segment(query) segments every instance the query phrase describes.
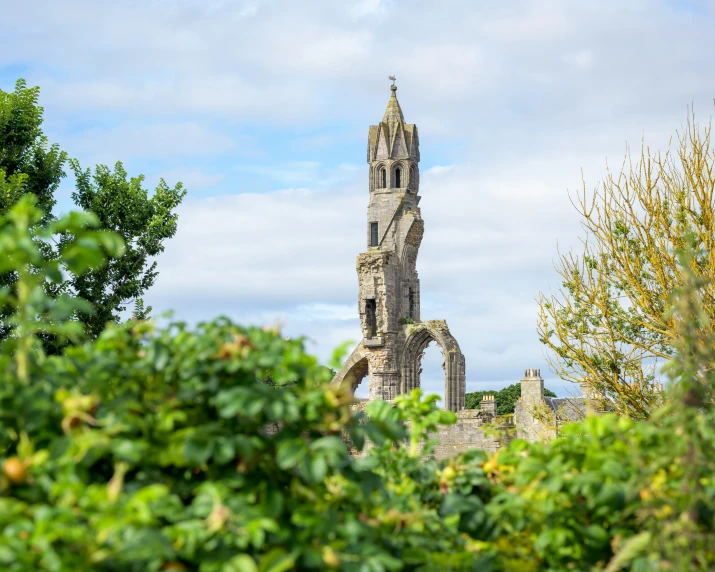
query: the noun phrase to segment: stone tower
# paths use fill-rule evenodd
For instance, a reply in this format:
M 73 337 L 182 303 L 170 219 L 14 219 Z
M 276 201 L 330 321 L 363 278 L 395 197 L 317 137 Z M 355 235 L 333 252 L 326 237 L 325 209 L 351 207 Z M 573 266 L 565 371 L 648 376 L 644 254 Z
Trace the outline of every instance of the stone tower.
M 415 263 L 425 228 L 419 208 L 419 140 L 417 126 L 406 123 L 396 96 L 397 86 L 391 85 L 392 93 L 381 123 L 369 127 L 367 155 L 369 199 L 366 234 L 367 250 L 358 256 L 357 267 L 359 285 L 358 306 L 362 330 L 362 339 L 332 383 L 349 383 L 354 390 L 365 376 L 369 375 L 369 399 L 393 400 L 395 396 L 420 386 L 420 360 L 428 344 L 434 340 L 440 346 L 444 357 L 445 383 L 444 408 L 458 410 L 464 407 L 465 381 L 465 366 L 464 357 L 444 321 L 420 321 L 420 285 Z

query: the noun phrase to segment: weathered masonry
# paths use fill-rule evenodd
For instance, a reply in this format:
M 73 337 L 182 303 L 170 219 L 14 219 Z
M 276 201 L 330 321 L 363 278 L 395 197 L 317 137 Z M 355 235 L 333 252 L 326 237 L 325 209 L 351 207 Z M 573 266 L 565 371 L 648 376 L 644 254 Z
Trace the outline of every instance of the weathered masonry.
M 393 85 L 390 99 L 381 123 L 369 127 L 367 158 L 369 166 L 369 200 L 366 233 L 366 251 L 358 256 L 356 264 L 359 284 L 358 303 L 363 338 L 333 380 L 333 384 L 348 384 L 353 392 L 367 376 L 369 398 L 389 401 L 420 386 L 420 361 L 427 346 L 434 341 L 441 347 L 445 377 L 444 408 L 457 412 L 457 424 L 439 428 L 436 456 L 441 459 L 473 447 L 494 452 L 501 444 L 487 433 L 484 426 L 497 418 L 497 402 L 486 397 L 479 410 L 465 410 L 465 358 L 444 320 L 422 320 L 420 309 L 420 284 L 415 263 L 425 228 L 419 207 L 419 137 L 415 124 L 406 124 Z M 544 386 L 539 370 L 528 369 L 521 382 L 522 398 L 517 402 L 514 420 L 517 435 L 528 440 L 549 438 L 553 433 L 540 420 L 564 407 L 564 401 L 544 397 Z M 568 406 L 571 414 L 581 407 L 577 400 Z M 360 402 L 355 408 L 365 407 Z
M 416 261 L 424 229 L 419 207 L 419 139 L 417 126 L 405 123 L 394 86 L 382 122 L 369 127 L 367 161 L 369 165 L 369 201 L 366 234 L 367 251 L 358 256 L 357 269 L 359 284 L 358 302 L 363 338 L 335 378 L 333 383 L 349 382 L 353 389 L 368 375 L 369 399 L 393 400 L 397 394 L 408 392 L 420 385 L 420 361 L 427 346 L 434 340 L 440 347 L 445 360 L 445 408 L 456 411 L 464 408 L 465 382 L 465 359 L 444 320 L 420 321 L 420 284 L 416 268 Z

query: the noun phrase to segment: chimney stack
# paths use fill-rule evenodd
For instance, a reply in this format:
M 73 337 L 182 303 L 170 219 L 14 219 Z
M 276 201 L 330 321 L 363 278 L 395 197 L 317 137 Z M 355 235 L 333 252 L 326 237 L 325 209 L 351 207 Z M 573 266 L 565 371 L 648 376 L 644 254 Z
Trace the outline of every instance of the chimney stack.
M 485 395 L 482 399 L 480 406 L 480 410 L 486 412 L 490 413 L 491 415 L 496 416 L 497 412 L 497 402 L 494 395 Z
M 531 406 L 544 400 L 544 381 L 540 374 L 540 369 L 526 369 L 525 372 L 524 377 L 521 381 L 521 397 L 527 402 L 531 403 Z

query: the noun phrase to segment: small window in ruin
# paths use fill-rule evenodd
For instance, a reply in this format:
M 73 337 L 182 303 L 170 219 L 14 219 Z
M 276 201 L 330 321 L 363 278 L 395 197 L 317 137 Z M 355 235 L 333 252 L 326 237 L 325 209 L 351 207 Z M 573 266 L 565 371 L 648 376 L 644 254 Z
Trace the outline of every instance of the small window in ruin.
M 415 293 L 413 288 L 409 288 L 408 298 L 409 310 L 409 317 L 413 319 L 415 319 Z
M 409 183 L 412 188 L 416 188 L 417 181 L 416 178 L 416 171 L 414 166 L 413 165 L 410 169 L 410 179 Z
M 395 186 L 396 188 L 400 188 L 402 187 L 401 182 L 401 170 L 398 166 L 395 171 Z
M 377 222 L 374 222 L 370 223 L 370 246 L 378 246 L 378 224 Z
M 386 188 L 387 184 L 386 177 L 386 169 L 382 168 L 380 172 L 380 188 Z
M 376 299 L 365 299 L 365 316 L 367 331 L 367 338 L 374 338 L 377 332 L 376 315 Z

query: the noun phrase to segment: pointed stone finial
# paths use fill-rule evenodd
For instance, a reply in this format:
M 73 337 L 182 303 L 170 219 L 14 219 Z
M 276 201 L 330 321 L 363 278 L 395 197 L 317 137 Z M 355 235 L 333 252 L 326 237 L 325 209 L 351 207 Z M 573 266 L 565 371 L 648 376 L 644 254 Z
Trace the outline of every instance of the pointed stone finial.
M 404 123 L 404 117 L 398 101 L 396 97 L 397 86 L 394 84 L 395 78 L 393 75 L 388 77 L 394 82 L 390 87 L 392 94 L 387 106 L 387 108 L 383 117 L 383 122 L 388 124 L 395 123 Z

